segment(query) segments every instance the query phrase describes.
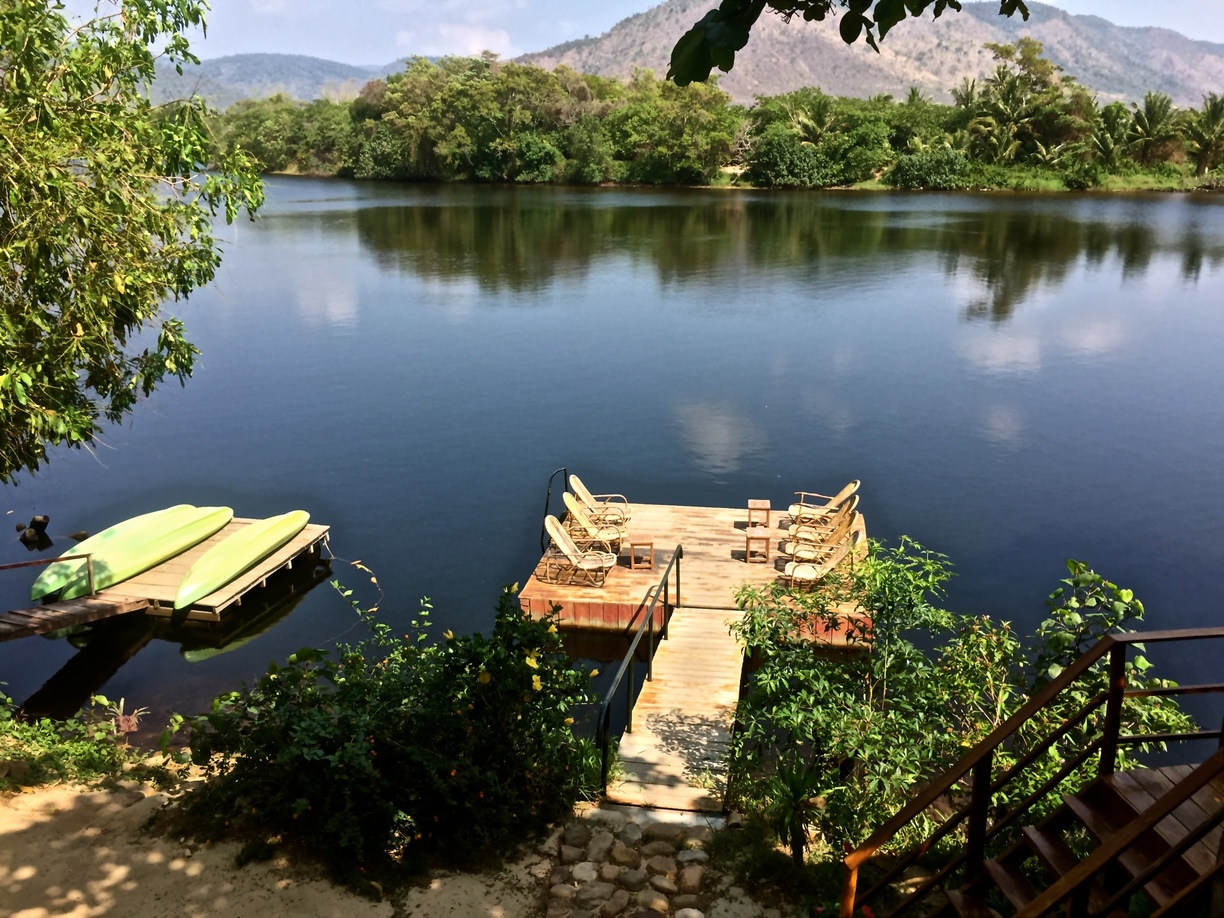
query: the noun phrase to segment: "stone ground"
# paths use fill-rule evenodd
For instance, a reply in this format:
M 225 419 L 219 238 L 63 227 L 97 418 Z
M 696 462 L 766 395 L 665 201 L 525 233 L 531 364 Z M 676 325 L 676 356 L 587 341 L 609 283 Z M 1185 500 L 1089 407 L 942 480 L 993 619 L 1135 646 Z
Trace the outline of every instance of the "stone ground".
M 704 847 L 722 822 L 688 814 L 620 808 L 580 808 L 572 821 L 494 873 L 434 872 L 425 883 L 380 902 L 328 883 L 318 865 L 282 856 L 236 868 L 237 843 L 198 845 L 188 840 L 150 834 L 144 826 L 171 801 L 147 786 L 130 784 L 115 793 L 57 786 L 0 797 L 0 918 L 119 918 L 270 918 L 281 915 L 308 918 L 430 918 L 436 916 L 514 918 L 783 918 L 782 912 L 760 906 L 729 877 L 712 871 Z

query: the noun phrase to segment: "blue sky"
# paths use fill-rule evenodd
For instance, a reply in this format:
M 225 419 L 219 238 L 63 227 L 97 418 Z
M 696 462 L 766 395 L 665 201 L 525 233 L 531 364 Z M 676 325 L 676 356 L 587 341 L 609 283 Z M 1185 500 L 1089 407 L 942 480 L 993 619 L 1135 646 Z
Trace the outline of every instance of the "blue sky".
M 544 48 L 574 38 L 600 34 L 625 17 L 656 5 L 650 0 L 586 0 L 298 0 L 211 0 L 208 37 L 194 44 L 197 55 L 207 58 L 250 52 L 300 53 L 355 64 L 383 64 L 411 54 L 475 53 L 486 48 L 507 57 Z M 1122 25 L 1159 25 L 1197 38 L 1224 43 L 1224 2 L 1198 0 L 1059 0 L 1054 4 L 1071 12 L 1096 14 Z

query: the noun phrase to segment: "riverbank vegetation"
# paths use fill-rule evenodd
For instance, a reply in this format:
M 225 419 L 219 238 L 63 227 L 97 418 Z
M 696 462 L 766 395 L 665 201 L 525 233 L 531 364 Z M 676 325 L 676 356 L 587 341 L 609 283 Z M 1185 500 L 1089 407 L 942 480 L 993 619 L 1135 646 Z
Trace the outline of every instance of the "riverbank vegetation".
M 526 183 L 749 184 L 760 187 L 810 188 L 856 186 L 914 189 L 1116 190 L 1217 188 L 1224 157 L 1224 95 L 1210 94 L 1198 110 L 1179 110 L 1164 93 L 1148 92 L 1140 104 L 1104 103 L 1042 55 L 1042 43 L 1023 37 L 1013 44 L 988 44 L 998 66 L 988 78 L 950 88 L 953 104 L 937 104 L 912 87 L 904 99 L 834 97 L 813 88 L 758 99 L 752 107 L 737 106 L 714 84 L 693 83 L 682 88 L 640 69 L 624 81 L 559 68 L 553 71 L 488 57 L 411 60 L 403 72 L 368 84 L 353 102 L 295 102 L 284 97 L 236 103 L 213 122 L 218 154 L 244 148 L 270 171 L 336 174 L 365 179 Z
M 731 757 L 730 795 L 735 805 L 772 826 L 800 866 L 812 839 L 816 839 L 815 861 L 836 861 L 909 802 L 915 788 L 941 774 L 1023 706 L 1040 689 L 1107 633 L 1122 631 L 1143 618 L 1143 605 L 1133 594 L 1074 561 L 1068 562 L 1069 575 L 1048 600 L 1049 616 L 1025 642 L 1007 624 L 981 615 L 956 615 L 935 605 L 950 574 L 946 559 L 906 540 L 891 550 L 873 543 L 868 557 L 814 593 L 745 586 L 737 597 L 744 615 L 733 628 L 755 668 L 737 710 L 738 725 Z M 995 774 L 1001 774 L 1108 686 L 1107 663 L 1103 660 L 1063 692 L 1017 735 L 1017 743 L 996 752 Z M 1102 733 L 1103 707 L 1071 728 L 1010 787 L 1014 799 L 1021 799 L 1055 777 L 1062 764 Z M 1170 697 L 1128 698 L 1122 709 L 1122 734 L 1180 733 L 1195 729 L 1191 720 Z M 1154 677 L 1150 663 L 1140 654 L 1127 665 L 1128 689 L 1159 689 L 1174 684 Z M 1057 785 L 1060 792 L 1073 793 L 1091 778 L 1082 768 Z M 892 844 L 900 850 L 921 839 L 902 831 Z M 1118 768 L 1134 767 L 1133 751 L 1119 749 Z M 840 611 L 856 604 L 866 615 L 847 618 Z
M 204 838 L 273 834 L 306 843 L 343 875 L 358 867 L 378 873 L 420 870 L 426 856 L 440 856 L 450 863 L 467 863 L 501 852 L 571 811 L 578 798 L 596 792 L 599 762 L 589 741 L 577 739 L 573 727 L 576 707 L 586 699 L 590 674 L 566 658 L 554 620 L 531 620 L 520 610 L 512 588 L 501 594 L 492 635 L 459 636 L 433 628 L 427 599 L 407 635 L 397 635 L 371 611 L 355 608 L 370 634 L 361 644 L 342 645 L 333 653 L 307 648 L 268 670 L 255 686 L 218 697 L 210 711 L 189 721 L 192 760 L 209 771 L 207 785 L 188 799 L 185 812 L 193 831 Z

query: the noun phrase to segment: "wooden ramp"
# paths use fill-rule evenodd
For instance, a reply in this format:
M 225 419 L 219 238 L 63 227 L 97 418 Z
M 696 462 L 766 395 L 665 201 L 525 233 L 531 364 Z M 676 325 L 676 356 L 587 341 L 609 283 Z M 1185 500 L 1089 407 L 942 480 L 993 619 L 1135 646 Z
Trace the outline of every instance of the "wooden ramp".
M 329 526 L 309 524 L 292 540 L 222 588 L 175 616 L 173 605 L 179 583 L 196 560 L 223 538 L 258 520 L 235 518 L 211 538 L 143 573 L 92 596 L 64 602 L 45 603 L 39 606 L 0 613 L 0 642 L 54 631 L 128 613 L 143 611 L 153 616 L 182 618 L 189 621 L 217 622 L 227 608 L 240 604 L 247 593 L 264 585 L 271 575 L 284 568 L 291 568 L 296 560 L 304 554 L 316 559 L 328 537 Z
M 739 615 L 722 609 L 677 607 L 669 625 L 668 639 L 661 642 L 655 655 L 653 680 L 645 682 L 633 710 L 633 732 L 622 735 L 618 752 L 624 779 L 608 788 L 608 799 L 617 803 L 678 810 L 717 812 L 722 811 L 731 729 L 738 697 L 743 653 L 730 634 L 727 625 Z

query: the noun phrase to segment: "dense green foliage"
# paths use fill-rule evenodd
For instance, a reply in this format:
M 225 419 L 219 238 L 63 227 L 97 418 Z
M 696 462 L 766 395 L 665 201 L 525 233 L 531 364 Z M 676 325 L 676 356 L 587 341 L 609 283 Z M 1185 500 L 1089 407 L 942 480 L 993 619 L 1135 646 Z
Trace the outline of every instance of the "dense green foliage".
M 221 151 L 246 148 L 270 170 L 334 173 L 377 179 L 587 184 L 608 182 L 706 184 L 743 173 L 743 180 L 760 187 L 807 188 L 846 186 L 875 181 L 903 189 L 1001 188 L 1027 190 L 1207 186 L 1224 159 L 1224 98 L 1210 94 L 1199 111 L 1177 111 L 1165 94 L 1148 93 L 1142 105 L 1099 104 L 1093 96 L 1044 57 L 1041 43 L 1026 37 L 1011 45 L 989 44 L 998 67 L 985 81 L 967 80 L 951 90 L 954 105 L 934 104 L 913 86 L 901 103 L 886 95 L 865 99 L 828 96 L 815 87 L 758 99 L 750 110 L 737 107 L 716 87 L 698 83 L 681 88 L 641 70 L 625 81 L 481 58 L 413 59 L 402 73 L 369 84 L 350 105 L 321 101 L 303 105 L 282 97 L 233 105 L 214 128 Z
M 191 372 L 195 352 L 178 320 L 160 317 L 163 301 L 183 297 L 212 278 L 220 260 L 212 219 L 219 211 L 232 221 L 243 206 L 253 211 L 262 199 L 257 175 L 240 150 L 212 160 L 216 170 L 204 173 L 210 154 L 203 105 L 191 101 L 154 109 L 143 86 L 153 78 L 155 50 L 171 62 L 195 61 L 181 32 L 201 24 L 205 5 L 197 0 L 121 0 L 113 13 L 72 28 L 57 1 L 13 0 L 0 8 L 0 235 L 0 482 L 44 462 L 49 444 L 88 444 L 100 429 L 99 416 L 116 422 L 168 375 L 184 380 Z
M 340 647 L 334 658 L 314 648 L 297 652 L 282 667 L 274 664 L 253 688 L 218 697 L 210 712 L 191 721 L 192 760 L 209 768 L 213 779 L 190 801 L 189 814 L 205 833 L 244 827 L 302 838 L 340 866 L 419 862 L 419 855 L 435 852 L 455 861 L 484 856 L 570 809 L 588 782 L 589 745 L 574 738 L 572 708 L 586 698 L 587 675 L 575 669 L 565 657 L 554 621 L 526 618 L 509 588 L 501 596 L 491 637 L 446 635 L 431 643 L 428 601 L 410 634 L 398 637 L 371 612 L 360 613 L 371 633 L 362 645 Z
M 809 826 L 817 828 L 832 857 L 840 858 L 843 843 L 856 844 L 910 800 L 914 786 L 944 771 L 1101 636 L 1142 619 L 1142 603 L 1077 562 L 1068 562 L 1071 575 L 1049 599 L 1050 614 L 1026 648 L 1006 624 L 981 616 L 956 615 L 934 605 L 950 572 L 944 559 L 905 540 L 896 550 L 872 544 L 870 556 L 822 591 L 791 593 L 781 588 L 744 587 L 738 597 L 745 614 L 733 629 L 758 667 L 737 710 L 739 724 L 732 759 L 732 789 L 742 807 L 762 810 L 799 859 Z M 1106 661 L 1102 661 L 1035 719 L 994 762 L 999 774 L 1107 685 Z M 1014 801 L 1024 797 L 1102 730 L 1103 707 L 1066 735 L 1007 790 Z M 1179 732 L 1193 727 L 1171 698 L 1152 697 L 1127 701 L 1123 713 L 1122 733 Z M 1133 658 L 1126 674 L 1130 687 L 1152 688 L 1172 684 L 1152 677 L 1142 656 Z M 846 619 L 838 610 L 844 602 L 857 603 L 866 616 Z M 1082 770 L 1064 781 L 1062 790 L 1071 790 L 1085 777 Z M 849 648 L 829 647 L 829 634 L 846 639 Z M 916 840 L 905 832 L 896 839 L 899 845 Z M 1121 768 L 1130 752 L 1121 751 Z

